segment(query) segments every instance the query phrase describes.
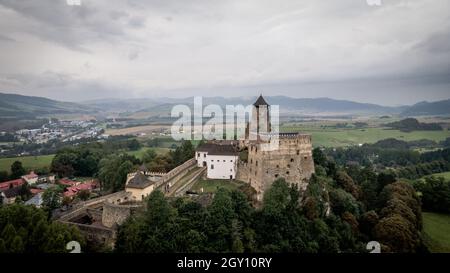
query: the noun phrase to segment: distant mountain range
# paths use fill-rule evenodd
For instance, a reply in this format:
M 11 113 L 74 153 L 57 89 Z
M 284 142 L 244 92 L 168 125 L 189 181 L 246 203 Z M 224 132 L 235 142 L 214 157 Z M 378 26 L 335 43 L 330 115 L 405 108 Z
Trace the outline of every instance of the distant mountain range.
M 182 98 L 152 98 L 130 99 L 107 99 L 86 101 L 77 103 L 67 102 L 62 102 L 41 97 L 35 97 L 0 93 L 0 117 L 28 117 L 45 116 L 59 114 L 81 114 L 114 112 L 137 118 L 146 118 L 154 116 L 168 116 L 173 106 L 177 104 L 193 105 L 194 97 Z M 434 102 L 423 102 L 410 106 L 390 107 L 373 104 L 326 98 L 294 98 L 283 96 L 266 96 L 266 101 L 272 105 L 279 105 L 281 114 L 293 115 L 391 115 L 411 116 L 430 115 L 450 115 L 450 100 Z M 256 96 L 226 98 L 222 97 L 209 97 L 203 98 L 203 105 L 216 104 L 221 106 L 230 105 L 248 105 L 256 101 Z
M 403 111 L 400 113 L 404 116 L 411 116 L 432 115 L 448 115 L 450 112 L 450 99 L 446 100 L 434 102 L 421 102 L 407 108 Z
M 92 113 L 96 111 L 96 109 L 91 107 L 69 102 L 62 102 L 41 97 L 25 96 L 21 95 L 0 93 L 0 118 L 34 118 L 38 116 L 43 116 L 57 114 L 88 113 Z

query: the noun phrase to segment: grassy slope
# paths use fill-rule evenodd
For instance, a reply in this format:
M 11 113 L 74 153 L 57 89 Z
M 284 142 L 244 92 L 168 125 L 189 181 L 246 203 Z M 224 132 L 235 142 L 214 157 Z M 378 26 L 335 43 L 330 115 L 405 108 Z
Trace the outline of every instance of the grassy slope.
M 200 189 L 203 188 L 204 192 L 207 193 L 211 192 L 215 192 L 220 188 L 226 188 L 231 190 L 233 189 L 237 189 L 241 184 L 242 186 L 243 182 L 232 180 L 233 181 L 227 180 L 198 180 L 200 181 L 196 182 L 192 189 L 194 191 L 200 192 Z
M 424 228 L 424 232 L 426 236 L 428 246 L 432 252 L 445 253 L 450 253 L 450 215 L 441 214 L 425 212 L 421 215 L 423 215 Z

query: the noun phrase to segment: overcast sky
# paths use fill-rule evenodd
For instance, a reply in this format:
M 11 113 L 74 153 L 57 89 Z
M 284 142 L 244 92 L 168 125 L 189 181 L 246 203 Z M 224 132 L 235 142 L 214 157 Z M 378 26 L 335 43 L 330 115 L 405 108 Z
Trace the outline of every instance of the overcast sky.
M 383 0 L 381 6 L 369 6 L 365 0 L 194 0 L 81 0 L 81 6 L 68 6 L 65 0 L 0 0 L 0 92 L 50 97 L 54 99 L 76 101 L 113 97 L 186 97 L 196 95 L 214 96 L 269 95 L 286 95 L 296 97 L 328 97 L 389 105 L 410 104 L 424 100 L 430 101 L 450 98 L 450 0 Z

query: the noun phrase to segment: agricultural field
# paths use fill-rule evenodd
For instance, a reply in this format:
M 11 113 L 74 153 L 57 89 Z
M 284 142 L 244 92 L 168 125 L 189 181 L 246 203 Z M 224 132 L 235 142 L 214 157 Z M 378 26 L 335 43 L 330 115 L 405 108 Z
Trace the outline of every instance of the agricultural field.
M 442 131 L 424 131 L 402 132 L 398 130 L 393 130 L 382 128 L 365 128 L 359 129 L 353 128 L 349 129 L 345 128 L 339 129 L 329 128 L 317 126 L 298 126 L 292 125 L 290 126 L 282 126 L 280 129 L 281 132 L 302 132 L 311 134 L 313 139 L 313 145 L 316 147 L 339 147 L 356 145 L 368 143 L 374 143 L 380 140 L 388 138 L 395 138 L 400 140 L 409 141 L 427 139 L 439 142 L 444 140 L 450 136 L 450 131 L 446 130 Z
M 231 190 L 239 188 L 239 186 L 244 185 L 245 183 L 235 180 L 206 180 L 200 179 L 199 181 L 195 183 L 191 189 L 193 191 L 200 192 L 202 187 L 204 193 L 211 193 L 215 192 L 220 188 L 225 188 Z
M 426 243 L 432 253 L 450 253 L 450 215 L 434 213 L 425 212 L 422 214 L 423 218 L 423 230 L 425 237 Z
M 5 158 L 0 158 L 0 171 L 6 171 L 10 172 L 10 166 L 16 161 L 20 161 L 25 169 L 30 170 L 37 169 L 50 166 L 52 160 L 54 156 L 55 155 L 45 155 L 41 156 L 27 156 L 23 157 Z

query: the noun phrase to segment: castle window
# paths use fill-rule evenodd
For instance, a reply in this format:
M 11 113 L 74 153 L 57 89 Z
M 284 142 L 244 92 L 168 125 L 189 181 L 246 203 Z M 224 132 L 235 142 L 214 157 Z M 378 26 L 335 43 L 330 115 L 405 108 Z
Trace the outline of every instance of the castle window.
M 287 166 L 287 168 L 290 168 L 291 167 L 289 163 Z
M 214 165 L 212 163 L 211 165 L 211 169 L 214 169 Z
M 298 151 L 296 152 L 298 156 L 300 154 L 300 150 L 296 150 Z
M 306 156 L 304 157 L 305 161 L 308 157 Z
M 200 157 L 200 153 L 197 153 L 197 157 Z
M 230 160 L 230 162 L 233 162 L 233 160 Z
M 275 174 L 275 178 L 278 178 L 279 175 L 277 174 Z
M 220 160 L 217 160 L 217 162 L 220 162 Z
M 250 163 L 253 164 L 253 159 L 251 159 Z
M 224 163 L 226 160 L 223 160 Z
M 206 154 L 207 153 L 203 154 L 204 158 L 206 158 Z
M 294 160 L 295 159 L 291 158 L 290 162 L 294 162 Z
M 258 166 L 258 161 L 256 161 L 256 166 Z
M 288 176 L 290 172 L 288 171 L 286 173 Z
M 255 147 L 255 153 L 257 153 L 257 147 Z
M 257 171 L 255 171 L 255 175 L 257 175 Z
M 230 172 L 234 171 L 232 170 L 234 169 L 230 169 Z
M 276 168 L 279 168 L 279 165 L 276 165 Z

